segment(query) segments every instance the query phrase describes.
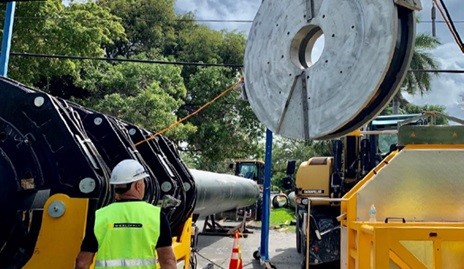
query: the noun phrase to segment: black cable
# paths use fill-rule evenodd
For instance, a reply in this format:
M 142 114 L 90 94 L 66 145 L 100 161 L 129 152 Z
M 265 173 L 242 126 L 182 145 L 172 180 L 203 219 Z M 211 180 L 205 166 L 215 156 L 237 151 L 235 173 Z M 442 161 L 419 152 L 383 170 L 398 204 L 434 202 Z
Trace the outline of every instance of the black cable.
M 28 53 L 24 52 L 24 53 L 11 52 L 10 55 L 13 56 L 25 57 L 44 58 L 68 59 L 77 60 L 93 60 L 97 61 L 120 62 L 132 62 L 137 63 L 158 64 L 173 65 L 192 66 L 215 67 L 243 68 L 243 64 L 213 64 L 209 63 L 189 62 L 181 62 L 161 61 L 157 60 L 137 59 L 112 58 L 96 57 L 74 56 L 63 55 L 47 54 Z M 409 72 L 436 73 L 464 73 L 464 69 L 461 70 L 457 69 L 450 69 L 446 70 L 442 69 L 410 69 Z
M 171 21 L 188 22 L 198 22 L 221 23 L 253 23 L 253 20 L 243 20 L 233 19 L 229 20 L 219 19 L 175 19 Z M 59 20 L 70 19 L 67 17 L 56 17 L 50 16 L 48 17 L 44 16 L 38 17 L 40 16 L 15 16 L 15 19 L 36 20 L 44 20 L 48 19 L 53 20 Z M 92 20 L 97 21 L 101 20 L 108 21 L 121 21 L 119 20 L 127 21 L 131 19 L 126 19 L 118 18 L 114 19 L 94 18 L 88 18 L 85 20 Z M 135 18 L 136 21 L 156 22 L 158 20 L 139 18 Z M 416 23 L 433 23 L 429 20 L 424 20 L 423 21 L 419 21 Z M 443 20 L 436 20 L 435 23 L 447 23 Z M 453 23 L 464 23 L 464 20 L 458 20 Z M 0 20 L 3 20 L 5 18 L 0 17 Z
M 181 62 L 161 61 L 157 60 L 137 59 L 113 58 L 97 57 L 75 56 L 62 55 L 50 54 L 26 53 L 26 52 L 21 53 L 15 52 L 11 52 L 10 55 L 13 56 L 25 57 L 44 58 L 66 59 L 79 60 L 92 60 L 97 61 L 120 62 L 127 62 L 140 63 L 155 64 L 174 65 L 191 66 L 214 67 L 222 67 L 241 68 L 244 66 L 240 64 L 218 64 L 195 62 Z
M 197 261 L 196 250 L 192 249 L 191 250 L 190 258 L 189 260 L 190 264 L 190 268 L 188 269 L 197 269 L 197 263 L 198 265 Z
M 222 267 L 219 265 L 215 263 L 206 257 L 202 255 L 198 252 L 196 252 L 196 254 L 209 262 L 221 269 L 225 269 L 226 268 Z
M 177 19 L 173 21 L 182 21 L 207 22 L 227 23 L 251 23 L 254 21 L 252 20 L 229 20 L 211 19 Z
M 464 49 L 464 45 L 460 36 L 449 13 L 447 8 L 443 1 L 444 0 L 440 0 L 440 2 L 445 12 L 452 29 L 452 30 L 455 34 L 460 43 L 459 46 L 460 44 L 461 49 Z M 463 51 L 464 53 L 464 50 Z
M 417 22 L 418 23 L 433 23 L 433 21 L 431 20 L 426 20 Z M 435 23 L 446 23 L 445 21 L 441 20 L 435 20 Z M 464 20 L 460 20 L 458 21 L 454 21 L 454 23 L 464 23 Z
M 463 70 L 453 69 L 455 70 L 451 69 L 446 70 L 440 69 L 435 69 L 437 70 L 431 69 L 410 69 L 409 72 L 426 73 L 455 73 L 459 74 L 460 73 L 464 73 L 464 68 Z

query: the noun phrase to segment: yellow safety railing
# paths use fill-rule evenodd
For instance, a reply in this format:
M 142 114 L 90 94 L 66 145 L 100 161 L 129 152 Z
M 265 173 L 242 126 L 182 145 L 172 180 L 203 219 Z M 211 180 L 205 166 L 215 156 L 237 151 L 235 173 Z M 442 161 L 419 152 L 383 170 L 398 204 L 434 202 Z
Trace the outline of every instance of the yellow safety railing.
M 347 266 L 349 268 L 386 268 L 441 269 L 464 268 L 464 223 L 377 223 L 355 222 L 349 232 L 355 237 L 355 244 L 349 248 Z
M 422 222 L 400 221 L 375 222 L 361 221 L 358 212 L 358 194 L 364 190 L 367 184 L 374 179 L 381 169 L 394 162 L 393 158 L 398 152 L 394 152 L 368 174 L 353 188 L 344 196 L 341 202 L 341 268 L 356 269 L 364 269 L 368 268 L 383 269 L 389 268 L 398 269 L 420 269 L 424 268 L 431 269 L 464 269 L 464 222 L 452 222 L 446 221 L 440 222 L 426 221 Z M 428 150 L 461 150 L 463 145 L 407 145 L 406 149 L 423 151 Z M 387 180 L 384 184 L 391 184 Z M 378 195 L 384 195 L 381 191 Z M 444 211 L 447 205 L 443 205 Z

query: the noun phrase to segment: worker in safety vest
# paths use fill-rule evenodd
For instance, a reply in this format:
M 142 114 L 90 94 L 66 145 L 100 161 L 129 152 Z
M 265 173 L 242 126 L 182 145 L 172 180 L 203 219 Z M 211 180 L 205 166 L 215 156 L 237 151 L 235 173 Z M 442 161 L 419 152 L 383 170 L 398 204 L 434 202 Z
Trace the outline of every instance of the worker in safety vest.
M 95 268 L 104 268 L 108 267 L 122 269 L 128 268 L 135 269 L 155 268 L 158 262 L 162 269 L 176 269 L 176 259 L 172 247 L 172 238 L 169 223 L 159 207 L 154 206 L 142 200 L 145 192 L 145 178 L 149 177 L 144 168 L 138 161 L 130 159 L 122 161 L 115 166 L 111 174 L 110 184 L 114 185 L 116 194 L 116 202 L 97 210 L 95 216 L 94 233 L 86 234 L 81 246 L 81 250 L 76 259 L 76 269 L 89 268 L 92 263 L 96 252 Z

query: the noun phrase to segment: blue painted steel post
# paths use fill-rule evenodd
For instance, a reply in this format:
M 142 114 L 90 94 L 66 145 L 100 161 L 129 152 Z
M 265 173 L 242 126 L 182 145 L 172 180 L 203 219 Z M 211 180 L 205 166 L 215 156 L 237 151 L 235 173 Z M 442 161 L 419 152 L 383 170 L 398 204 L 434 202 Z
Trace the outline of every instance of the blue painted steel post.
M 2 39 L 2 45 L 0 57 L 0 76 L 7 77 L 9 58 L 11 43 L 12 33 L 13 29 L 14 17 L 16 2 L 12 1 L 7 3 L 6 7 L 6 11 L 4 25 L 4 29 Z
M 263 188 L 262 216 L 261 238 L 260 253 L 260 259 L 265 262 L 269 261 L 269 255 L 268 251 L 269 243 L 269 236 L 270 202 L 270 195 L 272 167 L 272 147 L 273 133 L 267 129 L 266 132 L 266 137 L 265 160 L 265 166 Z

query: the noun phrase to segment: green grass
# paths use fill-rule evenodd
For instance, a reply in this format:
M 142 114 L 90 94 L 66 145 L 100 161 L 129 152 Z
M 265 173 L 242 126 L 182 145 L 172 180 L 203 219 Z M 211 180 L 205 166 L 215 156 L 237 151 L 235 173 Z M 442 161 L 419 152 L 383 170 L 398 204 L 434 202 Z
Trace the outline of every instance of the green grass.
M 293 231 L 295 230 L 295 226 L 294 225 L 290 225 L 292 221 L 293 219 L 294 221 L 294 213 L 293 209 L 285 208 L 273 208 L 272 210 L 271 208 L 270 219 L 270 228 L 283 227 L 289 227 L 289 231 Z

